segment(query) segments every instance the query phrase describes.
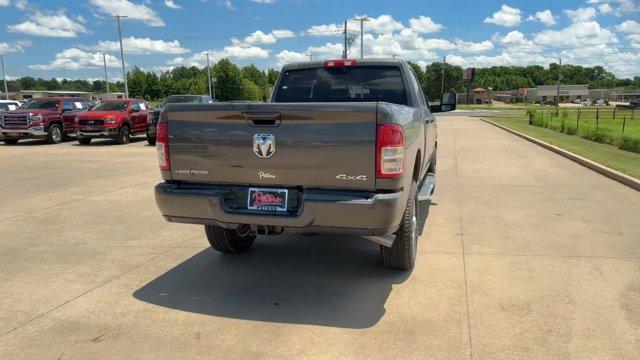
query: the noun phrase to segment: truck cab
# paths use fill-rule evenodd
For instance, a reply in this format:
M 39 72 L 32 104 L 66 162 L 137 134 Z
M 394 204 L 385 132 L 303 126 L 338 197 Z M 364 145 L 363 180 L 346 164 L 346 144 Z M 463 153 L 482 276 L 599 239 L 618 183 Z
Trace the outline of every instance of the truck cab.
M 7 144 L 16 144 L 19 140 L 39 138 L 44 139 L 51 144 L 60 143 L 64 137 L 75 133 L 75 125 L 74 120 L 76 116 L 85 112 L 93 105 L 88 99 L 70 97 L 54 98 L 43 97 L 34 99 L 29 102 L 18 109 L 4 112 L 0 112 L 0 139 Z
M 128 144 L 132 136 L 143 134 L 147 132 L 147 119 L 149 107 L 145 100 L 137 99 L 115 99 L 103 101 L 92 109 L 92 111 L 78 115 L 75 119 L 76 133 L 78 142 L 83 145 L 89 145 L 94 138 L 107 138 L 115 140 L 119 144 Z
M 204 225 L 207 238 L 214 249 L 224 253 L 240 253 L 249 249 L 258 235 L 277 235 L 283 232 L 352 234 L 360 236 L 379 244 L 384 265 L 389 268 L 406 270 L 413 267 L 417 250 L 420 199 L 427 201 L 434 188 L 437 150 L 437 127 L 434 112 L 456 110 L 456 93 L 444 93 L 436 107 L 428 103 L 410 66 L 403 61 L 365 59 L 303 62 L 286 65 L 281 72 L 269 103 L 168 104 L 161 113 L 158 124 L 156 145 L 161 173 L 165 181 L 155 187 L 156 203 L 167 221 Z

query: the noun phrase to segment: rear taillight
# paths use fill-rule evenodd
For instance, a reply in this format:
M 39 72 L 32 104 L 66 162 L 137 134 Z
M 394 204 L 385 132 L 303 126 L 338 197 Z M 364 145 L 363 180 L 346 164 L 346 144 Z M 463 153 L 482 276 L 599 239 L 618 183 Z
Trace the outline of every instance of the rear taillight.
M 383 124 L 377 126 L 376 157 L 376 172 L 378 178 L 397 178 L 403 176 L 404 172 L 404 132 L 401 126 L 393 124 Z
M 156 137 L 156 146 L 157 154 L 159 165 L 161 171 L 170 171 L 171 169 L 170 164 L 169 149 L 168 122 L 163 122 L 158 124 L 157 128 Z

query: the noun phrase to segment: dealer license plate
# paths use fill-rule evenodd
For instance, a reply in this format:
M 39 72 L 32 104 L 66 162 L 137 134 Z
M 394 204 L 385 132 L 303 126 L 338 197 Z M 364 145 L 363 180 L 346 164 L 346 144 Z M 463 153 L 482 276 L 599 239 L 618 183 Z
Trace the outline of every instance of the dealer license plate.
M 260 188 L 249 188 L 247 203 L 247 208 L 251 210 L 277 212 L 286 212 L 287 210 L 288 190 L 284 189 Z

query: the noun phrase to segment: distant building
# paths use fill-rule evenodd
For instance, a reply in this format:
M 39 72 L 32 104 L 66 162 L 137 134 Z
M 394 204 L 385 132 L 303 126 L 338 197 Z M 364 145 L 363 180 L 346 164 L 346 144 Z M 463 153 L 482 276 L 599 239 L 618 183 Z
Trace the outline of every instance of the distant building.
M 586 100 L 589 96 L 589 92 L 588 85 L 560 85 L 559 90 L 557 85 L 550 85 L 546 86 L 537 86 L 536 102 L 542 102 L 550 100 L 556 100 L 559 94 L 559 102 L 571 102 L 575 100 Z
M 105 93 L 88 92 L 80 91 L 52 90 L 20 90 L 15 92 L 9 92 L 9 98 L 13 100 L 27 100 L 42 97 L 81 97 L 92 101 L 99 100 L 107 100 L 107 94 Z M 120 99 L 125 97 L 125 94 L 120 92 L 110 92 L 110 99 Z M 2 94 L 1 98 L 4 98 L 4 94 Z

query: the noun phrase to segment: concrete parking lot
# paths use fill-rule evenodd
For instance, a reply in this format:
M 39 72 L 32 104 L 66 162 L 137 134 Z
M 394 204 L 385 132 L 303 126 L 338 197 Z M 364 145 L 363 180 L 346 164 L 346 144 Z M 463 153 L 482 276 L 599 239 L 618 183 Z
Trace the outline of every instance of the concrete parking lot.
M 153 200 L 153 185 L 160 180 L 154 149 L 143 140 L 122 147 L 98 140 L 90 146 L 78 146 L 74 141 L 52 146 L 30 141 L 16 146 L 0 146 L 0 359 L 135 359 L 217 358 L 232 359 L 271 358 L 465 359 L 530 358 L 640 358 L 640 197 L 639 193 L 475 118 L 456 116 L 440 118 L 437 192 L 420 242 L 416 268 L 410 273 L 388 271 L 379 264 L 378 246 L 358 237 L 289 235 L 259 238 L 251 252 L 241 256 L 223 256 L 210 249 L 200 226 L 165 223 Z

